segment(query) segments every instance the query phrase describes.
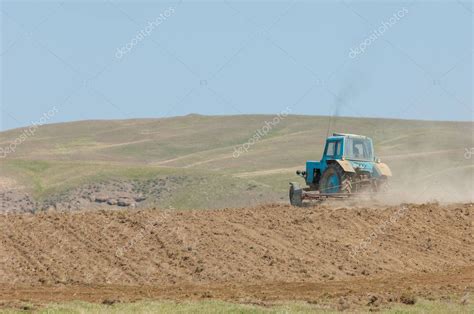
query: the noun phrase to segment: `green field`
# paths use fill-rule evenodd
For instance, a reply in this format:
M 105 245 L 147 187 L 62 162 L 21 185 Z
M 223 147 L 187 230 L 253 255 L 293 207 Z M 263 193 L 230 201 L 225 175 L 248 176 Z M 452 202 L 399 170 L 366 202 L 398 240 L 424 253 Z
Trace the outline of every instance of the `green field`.
M 9 314 L 31 312 L 49 314 L 78 313 L 204 313 L 208 314 L 227 313 L 255 314 L 260 313 L 276 314 L 293 313 L 339 313 L 335 307 L 322 304 L 294 303 L 284 303 L 276 305 L 264 306 L 245 304 L 237 304 L 220 301 L 180 302 L 179 303 L 168 301 L 161 302 L 155 301 L 141 301 L 134 303 L 121 303 L 110 305 L 93 304 L 82 302 L 74 302 L 62 304 L 52 304 L 42 307 L 35 306 L 26 304 L 19 307 L 24 309 L 8 309 L 0 310 L 0 313 L 4 313 Z M 474 313 L 474 305 L 471 304 L 463 305 L 453 300 L 438 301 L 418 300 L 415 305 L 394 304 L 382 307 L 344 307 L 345 310 L 352 313 L 370 313 L 374 311 L 390 314 L 433 313 L 439 314 L 450 313 Z
M 465 157 L 465 151 L 473 146 L 473 122 L 442 122 L 355 118 L 335 118 L 312 116 L 288 116 L 235 159 L 234 148 L 247 142 L 275 116 L 267 115 L 215 116 L 190 115 L 176 118 L 105 121 L 85 121 L 41 126 L 34 136 L 29 137 L 5 158 L 0 159 L 0 174 L 3 181 L 24 188 L 39 198 L 89 182 L 111 178 L 134 179 L 180 174 L 190 177 L 189 183 L 159 205 L 179 208 L 228 206 L 232 207 L 268 201 L 285 201 L 289 181 L 299 180 L 294 173 L 297 168 L 303 169 L 306 159 L 320 159 L 330 122 L 330 131 L 363 134 L 373 138 L 377 155 L 392 168 L 394 173 L 393 186 L 395 191 L 410 192 L 421 199 L 462 199 L 471 194 L 474 170 L 473 160 Z M 0 147 L 6 147 L 22 135 L 23 129 L 0 132 Z

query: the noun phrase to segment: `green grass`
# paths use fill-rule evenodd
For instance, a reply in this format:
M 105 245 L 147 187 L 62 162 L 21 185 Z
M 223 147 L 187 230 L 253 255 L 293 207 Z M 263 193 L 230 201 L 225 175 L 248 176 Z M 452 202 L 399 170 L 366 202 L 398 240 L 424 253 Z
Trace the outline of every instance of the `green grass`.
M 293 171 L 236 178 L 241 173 L 275 169 L 299 167 L 304 170 L 305 160 L 320 160 L 327 132 L 328 117 L 306 116 L 289 116 L 239 158 L 231 157 L 235 146 L 246 142 L 274 116 L 266 115 L 230 116 L 209 116 L 192 115 L 165 119 L 120 120 L 114 121 L 85 121 L 41 126 L 34 137 L 29 138 L 5 159 L 0 160 L 0 175 L 14 180 L 40 198 L 52 193 L 95 180 L 106 180 L 110 178 L 147 178 L 160 175 L 181 174 L 205 178 L 213 186 L 188 186 L 190 195 L 178 194 L 168 201 L 170 207 L 184 208 L 197 204 L 204 207 L 214 205 L 214 199 L 225 206 L 238 206 L 231 197 L 246 199 L 258 196 L 258 192 L 247 190 L 248 186 L 257 182 L 259 192 L 286 197 L 289 181 L 299 181 Z M 473 161 L 464 158 L 464 150 L 474 146 L 472 135 L 473 124 L 468 122 L 440 122 L 353 118 L 332 119 L 333 131 L 363 134 L 373 137 L 377 156 L 390 165 L 394 174 L 393 182 L 403 187 L 414 179 L 434 175 L 429 181 L 439 180 L 443 184 L 455 184 L 469 191 L 474 173 Z M 0 145 L 5 146 L 21 134 L 22 129 L 0 132 Z
M 239 313 L 246 314 L 269 313 L 275 314 L 284 313 L 339 313 L 325 305 L 310 304 L 301 302 L 297 302 L 268 306 L 264 306 L 245 304 L 238 304 L 220 301 L 182 302 L 177 303 L 169 301 L 141 301 L 134 303 L 118 303 L 111 305 L 95 304 L 83 302 L 73 302 L 61 304 L 50 304 L 44 307 L 37 307 L 26 304 L 22 306 L 28 310 L 5 309 L 0 311 L 2 313 L 23 313 L 27 311 L 33 311 L 36 313 L 54 314 L 71 313 L 204 313 L 208 314 L 219 313 Z M 414 305 L 392 304 L 391 308 L 377 310 L 381 313 L 394 314 L 427 313 L 474 313 L 474 308 L 473 304 L 465 305 L 449 301 L 436 301 L 420 300 Z M 350 312 L 365 313 L 369 313 L 370 307 L 356 308 L 353 307 L 346 310 Z
M 394 306 L 385 312 L 387 313 L 400 314 L 423 313 L 432 313 L 437 314 L 454 313 L 474 313 L 474 304 L 471 303 L 466 305 L 463 305 L 458 302 L 459 300 L 455 299 L 451 301 L 431 301 L 422 299 L 417 301 L 415 305 L 403 305 L 399 304 Z
M 274 193 L 270 187 L 255 182 L 234 177 L 228 174 L 222 174 L 210 173 L 206 170 L 158 167 L 153 167 L 141 165 L 88 162 L 23 160 L 14 159 L 5 161 L 2 168 L 3 174 L 9 175 L 14 174 L 17 181 L 28 187 L 31 193 L 36 199 L 41 200 L 52 194 L 65 192 L 78 186 L 92 183 L 103 182 L 110 180 L 145 180 L 155 178 L 165 178 L 169 176 L 182 176 L 186 178 L 180 187 L 167 197 L 155 205 L 165 208 L 185 209 L 200 208 L 213 208 L 229 206 L 235 207 L 245 206 L 250 202 L 245 202 L 245 198 L 240 197 L 242 193 L 247 194 L 247 198 L 253 198 Z M 235 200 L 233 203 L 228 203 L 229 198 Z M 250 185 L 253 191 L 248 191 Z
M 108 305 L 95 304 L 83 302 L 74 302 L 63 304 L 52 304 L 45 307 L 36 309 L 36 313 L 60 314 L 65 313 L 204 313 L 208 314 L 219 313 L 246 313 L 250 314 L 265 313 L 313 313 L 319 309 L 318 307 L 305 304 L 292 304 L 267 308 L 254 305 L 238 304 L 230 303 L 219 301 L 191 302 L 182 302 L 178 303 L 172 302 L 154 302 L 148 301 L 143 302 Z M 19 313 L 22 311 L 13 310 L 6 310 L 2 313 Z M 332 313 L 327 310 L 320 313 Z M 26 305 L 30 308 L 34 308 L 32 305 Z

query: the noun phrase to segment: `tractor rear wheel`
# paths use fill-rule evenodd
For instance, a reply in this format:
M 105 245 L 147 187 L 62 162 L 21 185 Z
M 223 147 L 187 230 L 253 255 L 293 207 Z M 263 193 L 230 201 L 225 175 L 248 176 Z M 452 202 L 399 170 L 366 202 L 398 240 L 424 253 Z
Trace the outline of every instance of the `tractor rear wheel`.
M 351 178 L 349 174 L 348 174 L 337 164 L 330 164 L 326 170 L 322 174 L 320 182 L 320 193 L 327 194 L 339 193 L 350 194 L 352 190 Z

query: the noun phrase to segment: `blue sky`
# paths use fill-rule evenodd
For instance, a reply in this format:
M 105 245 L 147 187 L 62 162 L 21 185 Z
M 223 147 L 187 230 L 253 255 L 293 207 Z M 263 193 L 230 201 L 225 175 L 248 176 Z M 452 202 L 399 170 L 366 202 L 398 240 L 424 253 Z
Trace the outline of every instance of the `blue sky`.
M 0 14 L 1 22 L 1 130 L 25 126 L 39 119 L 54 107 L 58 110 L 47 122 L 58 122 L 91 119 L 115 119 L 174 116 L 195 113 L 214 115 L 277 113 L 288 107 L 296 114 L 353 116 L 435 120 L 454 120 L 473 121 L 473 62 L 473 7 L 470 1 L 189 1 L 173 2 L 105 1 L 80 1 L 48 2 L 2 1 Z

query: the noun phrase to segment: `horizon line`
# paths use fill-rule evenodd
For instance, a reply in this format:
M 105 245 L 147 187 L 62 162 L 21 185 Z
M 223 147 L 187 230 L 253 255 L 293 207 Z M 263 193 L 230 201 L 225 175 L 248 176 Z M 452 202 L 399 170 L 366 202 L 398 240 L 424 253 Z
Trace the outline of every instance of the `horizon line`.
M 159 117 L 132 117 L 128 118 L 94 119 L 82 119 L 66 121 L 47 123 L 39 125 L 39 127 L 66 124 L 78 123 L 85 122 L 116 121 L 139 120 L 159 120 L 181 118 L 196 116 L 207 117 L 228 117 L 251 116 L 275 116 L 280 113 L 253 113 L 245 114 L 247 113 L 237 114 L 209 114 L 189 113 L 189 114 L 173 116 Z M 322 115 L 300 114 L 289 114 L 286 116 L 299 117 L 315 117 L 334 119 L 363 119 L 386 120 L 421 122 L 457 123 L 474 123 L 473 119 L 469 120 L 438 120 L 406 118 L 381 117 L 373 116 L 346 116 Z M 1 133 L 24 129 L 34 126 L 33 121 L 30 124 L 8 129 L 1 129 L 0 132 Z

